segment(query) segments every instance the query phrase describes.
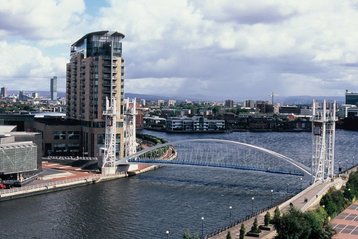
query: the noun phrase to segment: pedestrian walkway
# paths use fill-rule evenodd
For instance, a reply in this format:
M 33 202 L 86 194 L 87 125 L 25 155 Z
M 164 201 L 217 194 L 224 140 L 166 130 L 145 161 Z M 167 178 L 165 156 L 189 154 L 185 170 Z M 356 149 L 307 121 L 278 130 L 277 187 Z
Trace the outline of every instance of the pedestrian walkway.
M 358 239 L 358 202 L 355 202 L 341 213 L 335 218 L 331 221 L 333 228 L 337 233 L 337 234 L 333 236 L 333 239 Z
M 280 211 L 284 212 L 292 205 L 300 210 L 305 211 L 310 207 L 318 203 L 321 196 L 325 194 L 332 186 L 342 183 L 342 179 L 338 178 L 331 182 L 315 183 L 287 201 L 279 205 Z M 228 231 L 230 231 L 232 238 L 236 238 L 239 234 L 241 223 L 224 231 L 220 233 L 209 238 L 212 239 L 225 239 Z M 277 232 L 273 231 L 262 231 L 260 234 L 260 238 L 264 238 L 268 239 L 270 238 L 274 238 Z M 243 222 L 247 233 L 250 230 L 252 225 L 253 225 L 254 217 Z M 260 225 L 264 224 L 264 216 L 267 211 L 265 211 L 258 215 L 257 216 L 258 220 L 258 224 Z M 274 213 L 274 208 L 268 210 L 272 216 Z M 252 238 L 246 236 L 244 238 Z

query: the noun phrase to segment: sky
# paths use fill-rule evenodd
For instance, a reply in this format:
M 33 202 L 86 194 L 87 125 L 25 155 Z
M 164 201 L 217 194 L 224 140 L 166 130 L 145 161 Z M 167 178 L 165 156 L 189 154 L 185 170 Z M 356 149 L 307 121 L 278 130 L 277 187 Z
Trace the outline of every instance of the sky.
M 118 31 L 125 35 L 123 42 L 123 56 L 125 60 L 125 91 L 133 93 L 188 97 L 193 96 L 208 96 L 234 99 L 259 97 L 268 99 L 272 91 L 279 96 L 305 95 L 320 96 L 343 96 L 346 89 L 358 92 L 358 0 L 311 0 L 307 1 L 287 0 L 106 0 L 0 0 L 0 85 L 10 89 L 30 91 L 49 90 L 50 78 L 54 75 L 58 76 L 58 89 L 65 92 L 65 76 L 66 64 L 69 60 L 70 45 L 87 33 L 102 30 Z

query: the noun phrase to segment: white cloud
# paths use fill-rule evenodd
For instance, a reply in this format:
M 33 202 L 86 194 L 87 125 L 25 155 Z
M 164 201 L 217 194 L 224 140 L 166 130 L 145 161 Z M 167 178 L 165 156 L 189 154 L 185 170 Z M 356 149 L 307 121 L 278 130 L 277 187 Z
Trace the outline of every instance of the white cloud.
M 64 75 L 66 58 L 60 57 L 50 57 L 49 47 L 36 50 L 36 46 L 55 46 L 66 43 L 65 56 L 69 50 L 69 45 L 87 32 L 101 30 L 116 30 L 125 34 L 123 50 L 126 63 L 127 91 L 142 93 L 195 94 L 222 95 L 236 97 L 243 95 L 265 95 L 273 90 L 281 95 L 308 93 L 313 94 L 343 94 L 344 89 L 358 90 L 356 81 L 358 65 L 358 34 L 356 30 L 358 19 L 358 4 L 352 0 L 316 0 L 308 1 L 286 0 L 252 0 L 248 1 L 226 0 L 177 0 L 173 1 L 161 0 L 108 0 L 106 6 L 99 8 L 95 18 L 87 12 L 83 1 L 66 0 L 62 1 L 22 1 L 2 1 L 0 8 L 0 36 L 10 43 L 9 39 L 22 37 L 22 43 L 11 44 L 16 48 L 28 46 L 26 55 L 35 59 L 34 62 L 16 63 L 14 68 L 9 62 L 16 60 L 9 56 L 9 61 L 5 60 L 4 73 L 16 75 L 23 69 L 18 65 L 24 65 L 28 67 L 27 75 L 50 74 Z M 136 85 L 131 82 L 141 82 Z
M 79 26 L 83 24 L 82 15 L 85 9 L 85 6 L 83 0 L 35 0 L 28 1 L 24 0 L 2 0 L 0 6 L 0 27 L 1 31 L 13 36 L 20 36 L 28 40 L 43 40 L 46 45 L 51 45 L 61 43 L 63 43 L 72 37 L 74 30 L 79 30 Z
M 63 58 L 52 58 L 45 56 L 41 50 L 35 47 L 19 44 L 14 44 L 2 41 L 1 40 L 0 45 L 1 58 L 0 59 L 0 77 L 1 81 L 0 85 L 5 86 L 11 89 L 22 89 L 47 90 L 48 86 L 47 83 L 52 76 L 56 75 L 63 79 L 67 59 Z M 64 90 L 64 82 L 59 81 L 59 88 Z

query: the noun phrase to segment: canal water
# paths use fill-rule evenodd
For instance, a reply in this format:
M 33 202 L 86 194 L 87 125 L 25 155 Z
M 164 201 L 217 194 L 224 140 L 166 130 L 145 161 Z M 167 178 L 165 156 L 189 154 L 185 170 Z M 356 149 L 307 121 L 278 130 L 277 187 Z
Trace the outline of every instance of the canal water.
M 180 167 L 163 167 L 163 168 L 134 177 L 47 194 L 8 201 L 0 202 L 0 238 L 166 238 L 166 231 L 170 231 L 169 238 L 181 238 L 185 231 L 201 234 L 202 224 L 201 217 L 204 217 L 203 225 L 204 233 L 208 233 L 233 221 L 244 217 L 252 212 L 269 206 L 271 202 L 276 203 L 297 192 L 303 187 L 307 186 L 309 182 L 304 180 L 301 182 L 300 177 L 292 176 L 230 170 Z M 187 138 L 217 138 L 241 141 L 261 146 L 294 158 L 308 166 L 311 158 L 311 133 L 260 133 L 240 132 L 228 134 L 220 134 L 180 135 L 146 131 L 143 133 L 148 133 L 174 141 Z M 337 131 L 336 140 L 336 151 L 337 171 L 339 166 L 343 168 L 351 167 L 354 162 L 354 157 L 357 153 L 358 132 Z

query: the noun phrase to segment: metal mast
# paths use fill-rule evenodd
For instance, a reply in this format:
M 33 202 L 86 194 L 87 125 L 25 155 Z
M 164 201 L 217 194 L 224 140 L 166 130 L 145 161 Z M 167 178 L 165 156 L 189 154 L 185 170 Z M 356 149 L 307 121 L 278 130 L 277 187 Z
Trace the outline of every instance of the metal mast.
M 128 98 L 126 102 L 126 107 L 124 124 L 125 142 L 124 141 L 125 147 L 125 157 L 135 154 L 137 145 L 136 140 L 136 99 L 133 99 L 132 101 Z M 129 107 L 132 102 L 133 107 Z
M 336 112 L 336 104 L 335 100 L 332 106 L 332 103 L 330 109 L 329 114 L 329 118 L 327 124 L 327 132 L 328 140 L 327 155 L 327 177 L 332 178 L 334 175 L 334 164 L 335 144 L 335 132 Z
M 113 95 L 113 81 L 113 67 L 113 40 L 112 38 L 110 48 L 111 46 L 110 67 L 110 99 L 106 98 L 106 110 L 102 113 L 105 118 L 105 146 L 103 150 L 102 169 L 102 174 L 107 175 L 111 174 L 115 174 L 116 170 L 115 162 L 116 160 L 116 121 L 117 115 L 115 94 Z
M 328 178 L 332 178 L 334 174 L 334 159 L 335 123 L 336 105 L 334 101 L 333 106 L 334 107 L 330 107 L 328 111 L 326 101 L 325 99 L 321 110 L 319 110 L 315 101 L 313 101 L 312 112 L 312 141 L 313 145 L 312 156 L 312 173 L 315 177 L 315 181 L 322 181 Z

